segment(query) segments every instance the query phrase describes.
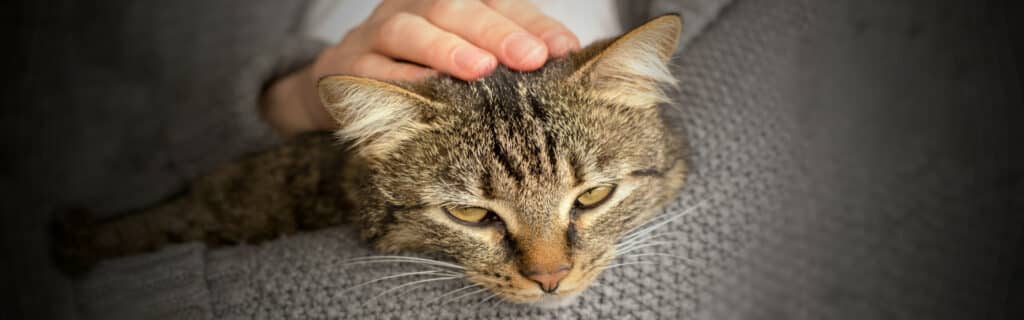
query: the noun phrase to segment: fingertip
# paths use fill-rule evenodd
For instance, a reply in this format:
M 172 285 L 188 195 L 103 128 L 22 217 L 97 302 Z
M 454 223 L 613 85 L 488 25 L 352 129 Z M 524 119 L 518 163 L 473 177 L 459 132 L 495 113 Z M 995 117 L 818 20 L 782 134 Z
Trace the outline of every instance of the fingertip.
M 548 56 L 548 49 L 546 45 L 538 39 L 528 33 L 522 32 L 516 32 L 505 37 L 502 44 L 503 58 L 503 62 L 511 68 L 519 70 L 533 70 L 538 68 L 543 65 Z
M 574 35 L 563 33 L 565 32 L 554 32 L 547 35 L 543 39 L 549 49 L 549 52 L 552 57 L 563 57 L 567 55 L 571 52 L 580 48 L 579 40 Z
M 487 68 L 478 70 L 477 72 L 464 74 L 465 75 L 452 75 L 457 78 L 468 81 L 475 81 L 486 76 L 495 71 L 495 68 L 498 68 L 498 64 L 496 60 L 495 63 L 491 65 Z
M 547 59 L 549 54 L 548 50 L 546 46 L 541 46 L 535 50 L 525 58 L 521 62 L 521 66 L 517 69 L 522 70 L 534 70 L 539 68 L 543 66 Z
M 458 78 L 465 80 L 474 80 L 490 73 L 497 65 L 497 59 L 492 55 L 481 49 L 471 46 L 461 46 L 454 50 L 452 55 L 457 70 L 451 73 Z

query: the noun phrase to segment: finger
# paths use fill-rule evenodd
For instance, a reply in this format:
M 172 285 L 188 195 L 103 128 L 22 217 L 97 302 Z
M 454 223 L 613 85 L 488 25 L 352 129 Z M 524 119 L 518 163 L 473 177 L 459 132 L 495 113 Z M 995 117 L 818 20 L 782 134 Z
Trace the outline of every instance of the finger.
M 424 1 L 423 15 L 432 23 L 442 29 L 457 35 L 475 45 L 496 55 L 501 63 L 513 69 L 522 70 L 532 70 L 541 67 L 548 58 L 548 49 L 544 42 L 506 17 L 480 2 L 476 1 Z M 530 4 L 523 2 L 524 7 L 532 7 Z
M 379 54 L 373 53 L 367 53 L 355 59 L 348 69 L 347 74 L 383 80 L 392 80 L 413 81 L 422 79 L 436 74 L 437 71 L 408 63 L 398 62 Z
M 374 47 L 376 51 L 386 56 L 394 57 L 424 65 L 452 75 L 463 80 L 474 80 L 487 74 L 497 66 L 497 59 L 489 53 L 475 46 L 455 35 L 447 32 L 430 23 L 423 17 L 407 13 L 399 13 L 385 20 L 374 37 Z
M 580 43 L 576 35 L 558 21 L 549 17 L 528 2 L 516 0 L 484 0 L 485 4 L 497 12 L 525 29 L 532 34 L 543 40 L 547 47 L 550 55 L 554 57 L 560 57 L 580 48 Z

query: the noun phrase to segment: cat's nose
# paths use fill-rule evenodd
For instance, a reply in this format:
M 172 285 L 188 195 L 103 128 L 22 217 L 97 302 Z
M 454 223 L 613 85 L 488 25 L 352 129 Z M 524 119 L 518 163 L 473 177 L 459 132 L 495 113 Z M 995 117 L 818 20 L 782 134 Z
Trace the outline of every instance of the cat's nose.
M 552 293 L 558 289 L 560 281 L 568 275 L 571 268 L 567 263 L 553 268 L 534 267 L 523 272 L 524 276 L 539 284 L 542 290 L 548 293 Z

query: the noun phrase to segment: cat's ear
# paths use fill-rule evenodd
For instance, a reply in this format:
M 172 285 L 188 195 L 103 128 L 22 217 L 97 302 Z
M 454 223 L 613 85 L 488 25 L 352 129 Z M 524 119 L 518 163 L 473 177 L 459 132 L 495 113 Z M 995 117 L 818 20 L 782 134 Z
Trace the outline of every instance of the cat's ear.
M 347 76 L 327 76 L 319 80 L 318 89 L 321 100 L 327 111 L 340 124 L 336 134 L 343 140 L 351 141 L 354 148 L 361 154 L 370 158 L 377 158 L 386 154 L 402 141 L 411 137 L 424 126 L 418 120 L 426 113 L 436 108 L 437 104 L 419 94 L 394 84 L 366 78 Z
M 594 48 L 584 49 L 581 53 L 584 58 L 570 78 L 582 82 L 595 97 L 623 105 L 641 107 L 652 106 L 669 100 L 662 88 L 666 86 L 674 86 L 676 82 L 669 69 L 669 62 L 678 44 L 678 40 L 682 30 L 682 24 L 679 16 L 674 14 L 661 16 L 651 20 L 608 43 L 596 44 Z

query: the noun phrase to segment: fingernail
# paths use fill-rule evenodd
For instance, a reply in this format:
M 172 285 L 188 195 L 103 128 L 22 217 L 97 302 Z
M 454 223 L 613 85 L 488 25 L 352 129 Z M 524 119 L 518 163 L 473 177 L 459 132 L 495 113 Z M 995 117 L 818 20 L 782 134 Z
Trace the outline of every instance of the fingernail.
M 547 50 L 544 44 L 540 42 L 528 34 L 519 32 L 508 35 L 505 39 L 503 45 L 505 56 L 515 63 L 521 65 L 525 64 L 530 65 L 541 63 L 547 58 Z
M 549 53 L 553 56 L 560 57 L 568 54 L 571 50 L 575 49 L 575 43 L 566 36 L 561 34 L 555 33 L 544 38 L 545 42 L 549 44 Z
M 453 57 L 457 66 L 462 69 L 477 75 L 479 75 L 487 72 L 496 65 L 496 61 L 494 57 L 480 49 L 474 47 L 464 46 L 455 49 Z

